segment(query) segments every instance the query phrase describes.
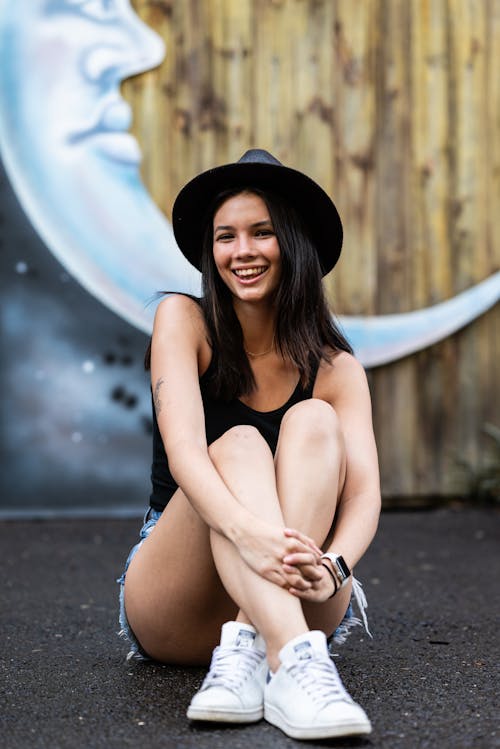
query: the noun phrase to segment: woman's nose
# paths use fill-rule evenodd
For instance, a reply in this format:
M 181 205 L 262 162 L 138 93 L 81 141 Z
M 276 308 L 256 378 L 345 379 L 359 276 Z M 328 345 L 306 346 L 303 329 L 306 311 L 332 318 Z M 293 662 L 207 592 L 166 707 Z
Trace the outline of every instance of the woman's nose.
M 86 50 L 82 59 L 82 71 L 86 78 L 95 83 L 102 82 L 117 83 L 130 76 L 143 72 L 159 65 L 165 56 L 165 45 L 161 37 L 140 20 L 138 16 L 127 3 L 123 8 L 121 15 L 116 20 L 114 28 L 107 26 L 108 31 L 106 40 L 96 43 Z
M 250 237 L 245 233 L 238 236 L 238 240 L 236 254 L 239 257 L 251 256 L 255 255 L 255 250 L 253 249 L 251 237 Z

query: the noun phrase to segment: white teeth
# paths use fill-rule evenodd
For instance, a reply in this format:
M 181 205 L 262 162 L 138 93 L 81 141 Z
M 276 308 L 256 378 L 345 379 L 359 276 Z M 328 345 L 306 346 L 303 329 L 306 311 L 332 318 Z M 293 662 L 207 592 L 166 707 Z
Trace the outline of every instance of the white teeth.
M 242 269 L 235 270 L 234 273 L 239 277 L 244 277 L 255 276 L 259 275 L 266 270 L 265 266 L 260 268 Z

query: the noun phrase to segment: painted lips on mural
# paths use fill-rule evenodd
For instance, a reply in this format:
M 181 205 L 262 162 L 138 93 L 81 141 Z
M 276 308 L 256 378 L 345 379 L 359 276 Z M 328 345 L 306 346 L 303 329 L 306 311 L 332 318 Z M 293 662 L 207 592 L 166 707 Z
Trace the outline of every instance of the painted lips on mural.
M 161 38 L 141 21 L 126 0 L 58 0 L 21 3 L 0 0 L 0 149 L 7 173 L 28 217 L 52 253 L 89 292 L 131 324 L 149 333 L 155 306 L 146 304 L 160 288 L 199 294 L 200 278 L 177 248 L 170 225 L 147 192 L 139 176 L 140 150 L 137 142 L 128 131 L 132 117 L 129 105 L 121 97 L 119 87 L 123 79 L 159 65 L 166 51 Z M 476 286 L 433 307 L 400 314 L 363 317 L 341 316 L 341 323 L 360 360 L 368 367 L 386 363 L 425 347 L 453 333 L 492 306 L 500 298 L 500 272 Z

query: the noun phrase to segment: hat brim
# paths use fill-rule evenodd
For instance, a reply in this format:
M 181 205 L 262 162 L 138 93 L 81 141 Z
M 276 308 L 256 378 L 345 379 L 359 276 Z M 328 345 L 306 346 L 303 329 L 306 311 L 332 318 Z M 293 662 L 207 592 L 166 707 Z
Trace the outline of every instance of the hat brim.
M 182 253 L 193 266 L 201 271 L 202 246 L 208 210 L 217 194 L 224 190 L 241 187 L 256 188 L 270 191 L 281 196 L 295 208 L 306 226 L 317 251 L 323 275 L 329 273 L 337 262 L 342 248 L 343 230 L 338 212 L 332 200 L 322 188 L 310 178 L 297 170 L 281 165 L 254 162 L 237 163 L 220 166 L 199 174 L 183 187 L 174 202 L 172 220 L 175 239 Z

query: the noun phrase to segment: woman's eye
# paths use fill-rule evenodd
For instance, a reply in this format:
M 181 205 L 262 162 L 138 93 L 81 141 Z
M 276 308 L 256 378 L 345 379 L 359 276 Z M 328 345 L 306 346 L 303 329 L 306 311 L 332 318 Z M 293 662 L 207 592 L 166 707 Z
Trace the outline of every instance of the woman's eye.
M 229 234 L 223 234 L 216 237 L 217 242 L 218 241 L 227 241 L 233 238 L 233 235 Z
M 268 229 L 264 229 L 257 232 L 256 231 L 256 236 L 263 236 L 265 237 L 274 235 L 274 232 L 272 230 Z

